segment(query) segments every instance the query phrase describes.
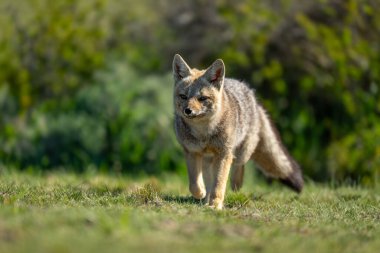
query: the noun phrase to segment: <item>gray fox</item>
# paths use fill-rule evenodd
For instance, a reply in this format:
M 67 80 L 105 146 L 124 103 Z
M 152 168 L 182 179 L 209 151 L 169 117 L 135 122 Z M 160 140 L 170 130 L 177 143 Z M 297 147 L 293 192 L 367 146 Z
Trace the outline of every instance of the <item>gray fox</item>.
M 222 209 L 228 176 L 231 168 L 231 184 L 232 190 L 236 191 L 241 188 L 244 174 L 244 165 L 252 159 L 267 176 L 277 179 L 297 192 L 301 192 L 303 185 L 302 173 L 298 164 L 289 154 L 283 145 L 276 129 L 263 108 L 256 99 L 253 91 L 245 83 L 225 77 L 225 65 L 221 59 L 216 60 L 210 67 L 204 70 L 191 69 L 179 54 L 175 54 L 172 66 L 175 84 L 174 89 L 175 129 L 177 139 L 182 146 L 185 154 L 189 180 L 189 190 L 196 199 L 205 199 L 206 203 L 215 209 Z

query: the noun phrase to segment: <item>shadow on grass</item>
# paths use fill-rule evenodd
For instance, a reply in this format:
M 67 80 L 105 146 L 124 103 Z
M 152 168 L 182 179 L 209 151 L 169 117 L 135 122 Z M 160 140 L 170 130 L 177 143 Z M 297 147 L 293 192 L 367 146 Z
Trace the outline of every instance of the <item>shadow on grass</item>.
M 198 204 L 196 205 L 202 204 L 202 201 L 196 199 L 191 196 L 183 196 L 169 195 L 166 195 L 162 196 L 162 198 L 164 201 L 177 203 L 182 204 Z
M 226 207 L 230 208 L 234 207 L 238 207 L 239 208 L 247 206 L 250 202 L 255 201 L 263 201 L 266 194 L 256 195 L 247 195 L 243 193 L 231 193 L 226 196 L 225 202 L 224 202 Z M 162 195 L 161 197 L 163 201 L 179 204 L 184 204 L 203 205 L 203 203 L 204 199 L 200 200 L 196 199 L 191 196 L 166 195 Z

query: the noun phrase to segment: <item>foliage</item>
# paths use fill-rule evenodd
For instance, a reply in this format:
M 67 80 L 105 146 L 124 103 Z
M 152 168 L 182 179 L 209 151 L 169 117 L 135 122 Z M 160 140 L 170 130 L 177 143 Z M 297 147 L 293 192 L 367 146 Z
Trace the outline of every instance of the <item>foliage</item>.
M 0 161 L 26 166 L 33 165 L 45 167 L 66 166 L 81 170 L 83 165 L 94 164 L 104 168 L 108 166 L 130 171 L 142 168 L 146 171 L 156 172 L 168 169 L 183 168 L 183 163 L 170 126 L 170 63 L 174 53 L 181 53 L 191 66 L 206 67 L 216 58 L 223 58 L 227 67 L 227 75 L 250 83 L 278 127 L 286 145 L 302 166 L 307 176 L 315 180 L 349 181 L 373 186 L 379 178 L 380 72 L 380 17 L 375 14 L 380 0 L 317 0 L 311 1 L 291 0 L 269 1 L 250 0 L 186 1 L 131 1 L 92 0 L 81 2 L 68 0 L 48 1 L 44 0 L 18 1 L 0 0 L 0 7 L 0 117 Z M 134 69 L 122 74 L 116 71 L 122 62 Z M 110 97 L 104 100 L 103 93 Z
M 271 113 L 283 136 L 284 140 L 297 158 L 308 175 L 315 179 L 333 178 L 339 181 L 346 179 L 373 185 L 379 176 L 380 170 L 379 164 L 380 160 L 377 149 L 379 144 L 380 106 L 379 77 L 380 57 L 378 43 L 380 36 L 380 18 L 373 14 L 379 1 L 315 1 L 311 3 L 304 3 L 300 1 L 280 1 L 281 8 L 273 8 L 273 2 L 265 3 L 256 0 L 249 3 L 242 1 L 241 6 L 235 9 L 225 8 L 225 14 L 236 33 L 233 40 L 233 45 L 224 51 L 224 56 L 234 68 L 234 72 L 251 80 L 266 107 Z M 236 19 L 236 10 L 246 19 Z M 251 29 L 252 25 L 263 29 Z M 241 50 L 235 53 L 238 46 Z
M 150 173 L 162 170 L 180 170 L 184 168 L 183 161 L 179 147 L 175 141 L 171 118 L 172 110 L 172 81 L 170 76 L 139 76 L 130 67 L 120 63 L 116 63 L 96 75 L 93 85 L 84 87 L 78 91 L 75 97 L 65 102 L 59 103 L 54 100 L 47 101 L 31 112 L 31 117 L 25 120 L 18 126 L 9 128 L 12 134 L 5 139 L 1 148 L 3 160 L 17 161 L 21 167 L 38 166 L 49 168 L 63 166 L 81 170 L 91 164 L 106 168 L 110 167 L 117 171 L 124 171 L 133 172 L 144 171 Z
M 374 182 L 378 182 L 379 173 L 378 168 L 380 168 L 380 128 L 378 125 L 376 128 L 364 129 L 359 132 L 353 133 L 346 136 L 340 140 L 332 143 L 327 151 L 329 168 L 333 179 L 338 178 L 336 179 L 346 178 L 347 181 L 355 182 L 355 180 L 360 174 L 360 181 L 365 184 L 369 185 Z
M 2 30 L 0 37 L 0 66 L 1 70 L 0 81 L 0 86 L 6 86 L 17 99 L 19 109 L 23 111 L 38 103 L 40 99 L 55 98 L 73 94 L 84 82 L 88 82 L 94 71 L 104 66 L 107 50 L 122 53 L 128 51 L 133 46 L 134 51 L 128 54 L 128 59 L 133 62 L 137 62 L 135 53 L 139 56 L 138 60 L 152 51 L 144 48 L 145 43 L 141 43 L 143 37 L 145 41 L 150 39 L 161 30 L 150 30 L 150 25 L 156 21 L 157 17 L 153 12 L 138 23 L 138 28 L 135 23 L 136 15 L 141 15 L 147 9 L 156 5 L 155 1 L 146 1 L 141 3 L 129 0 L 118 3 L 113 1 L 93 0 L 80 2 L 69 0 L 47 1 L 48 0 L 15 1 L 1 0 L 0 5 L 0 23 Z M 151 53 L 149 60 L 141 62 L 140 66 L 151 67 L 157 61 Z M 140 30 L 146 31 L 142 37 Z

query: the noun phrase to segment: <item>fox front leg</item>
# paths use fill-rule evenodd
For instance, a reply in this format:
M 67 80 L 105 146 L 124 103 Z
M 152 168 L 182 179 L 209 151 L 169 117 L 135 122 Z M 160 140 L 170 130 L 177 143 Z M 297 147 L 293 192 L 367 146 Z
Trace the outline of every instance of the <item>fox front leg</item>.
M 203 180 L 202 173 L 202 156 L 198 154 L 189 152 L 185 152 L 185 155 L 187 166 L 189 182 L 189 189 L 195 199 L 202 199 L 206 196 L 206 192 Z
M 232 152 L 228 151 L 229 152 L 225 152 L 218 154 L 216 154 L 213 165 L 215 172 L 214 185 L 210 195 L 209 205 L 214 208 L 219 210 L 223 208 L 223 203 L 230 169 L 233 160 L 233 156 Z
M 204 155 L 203 160 L 202 168 L 203 166 L 202 174 L 204 181 L 206 189 L 206 196 L 204 202 L 206 204 L 208 204 L 210 199 L 211 190 L 213 189 L 215 175 L 214 174 L 213 161 L 213 157 L 205 157 Z

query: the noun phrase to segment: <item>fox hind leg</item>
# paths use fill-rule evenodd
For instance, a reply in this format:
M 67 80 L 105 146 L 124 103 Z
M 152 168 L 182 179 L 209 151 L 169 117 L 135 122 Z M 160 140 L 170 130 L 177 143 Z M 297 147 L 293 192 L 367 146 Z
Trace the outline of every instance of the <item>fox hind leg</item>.
M 231 187 L 233 191 L 239 191 L 241 188 L 243 184 L 244 174 L 244 169 L 245 171 L 244 165 L 237 165 L 235 166 L 234 166 L 231 172 L 231 179 L 230 177 L 231 183 Z

